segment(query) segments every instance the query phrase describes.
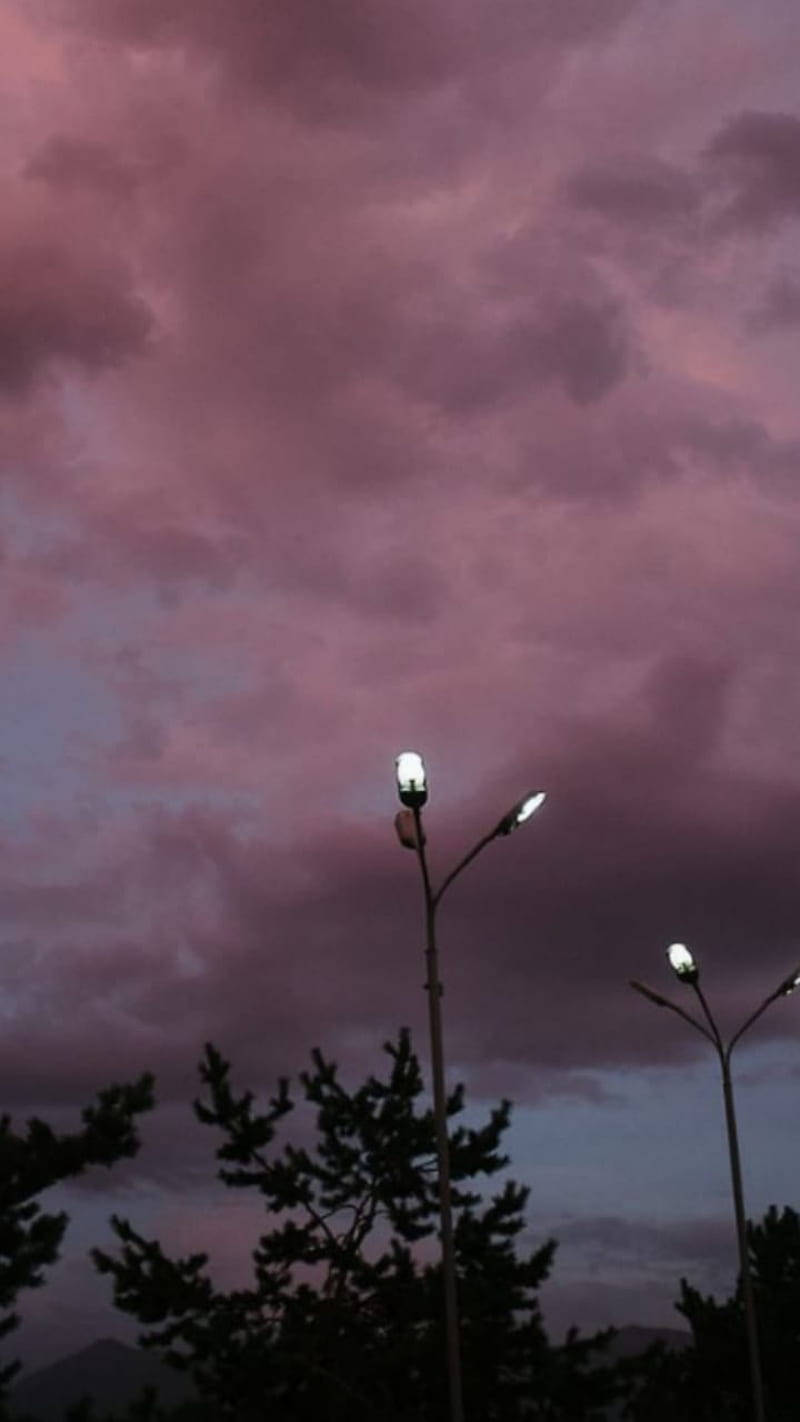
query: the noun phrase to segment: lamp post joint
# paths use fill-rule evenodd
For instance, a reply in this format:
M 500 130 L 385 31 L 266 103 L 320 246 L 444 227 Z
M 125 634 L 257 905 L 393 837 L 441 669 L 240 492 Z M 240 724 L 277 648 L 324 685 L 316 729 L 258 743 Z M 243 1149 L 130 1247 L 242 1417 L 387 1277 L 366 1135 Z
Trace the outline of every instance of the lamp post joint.
M 685 986 L 691 987 L 699 1001 L 708 1029 L 676 1004 L 662 997 L 637 981 L 631 981 L 630 986 L 660 1006 L 668 1007 L 679 1015 L 709 1040 L 717 1053 L 721 1070 L 735 1222 L 739 1257 L 752 1397 L 754 1422 L 765 1422 L 764 1398 L 758 1330 L 750 1265 L 740 1157 L 731 1068 L 731 1055 L 735 1045 L 774 1000 L 788 994 L 800 984 L 800 970 L 789 976 L 746 1020 L 726 1045 L 723 1040 L 699 981 L 699 971 L 692 955 L 684 944 L 674 943 L 666 952 L 675 974 Z
M 425 849 L 426 840 L 421 813 L 428 796 L 427 775 L 422 757 L 416 752 L 406 750 L 396 760 L 398 794 L 404 809 L 396 816 L 395 825 L 401 845 L 415 851 L 420 868 L 425 902 L 426 957 L 428 1003 L 438 1175 L 450 1422 L 464 1422 L 454 1238 L 452 1220 L 448 1129 L 441 1014 L 441 1000 L 444 989 L 439 975 L 436 936 L 436 911 L 445 891 L 487 844 L 500 835 L 505 836 L 532 816 L 546 798 L 542 791 L 529 794 L 516 804 L 490 833 L 482 838 L 443 880 L 437 891 L 432 888 Z

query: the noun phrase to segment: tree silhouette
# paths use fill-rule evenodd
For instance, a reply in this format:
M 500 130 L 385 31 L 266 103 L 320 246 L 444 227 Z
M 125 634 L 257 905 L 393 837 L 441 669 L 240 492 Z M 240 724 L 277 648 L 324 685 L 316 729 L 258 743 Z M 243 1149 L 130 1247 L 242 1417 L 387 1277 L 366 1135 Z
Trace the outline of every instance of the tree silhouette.
M 122 1157 L 135 1155 L 139 1147 L 133 1116 L 154 1106 L 154 1077 L 147 1072 L 131 1085 L 113 1085 L 98 1093 L 97 1103 L 82 1110 L 83 1129 L 75 1134 L 57 1135 L 47 1123 L 30 1117 L 23 1135 L 12 1130 L 10 1115 L 0 1117 L 0 1309 L 11 1309 L 23 1289 L 41 1287 L 44 1267 L 55 1262 L 68 1221 L 66 1213 L 44 1214 L 35 1198 L 57 1182 L 80 1174 L 91 1165 L 102 1164 L 108 1167 Z M 9 1383 L 22 1366 L 17 1360 L 0 1369 L 0 1404 L 4 1401 Z M 5 1337 L 19 1325 L 19 1315 L 12 1311 L 0 1318 L 0 1337 Z
M 693 1346 L 680 1353 L 670 1353 L 658 1344 L 627 1367 L 634 1386 L 626 1415 L 636 1422 L 671 1422 L 676 1416 L 689 1422 L 750 1422 L 752 1409 L 744 1326 L 744 1304 L 740 1279 L 732 1296 L 722 1302 L 703 1294 L 681 1278 L 678 1310 L 692 1326 Z M 788 1206 L 780 1214 L 773 1204 L 759 1224 L 747 1223 L 747 1237 L 759 1333 L 767 1422 L 796 1422 L 798 1415 L 797 1388 L 797 1361 L 800 1354 L 800 1216 Z
M 434 1120 L 430 1109 L 417 1109 L 423 1081 L 407 1029 L 384 1048 L 391 1062 L 385 1081 L 371 1075 L 361 1087 L 349 1093 L 319 1049 L 312 1053 L 313 1070 L 299 1075 L 306 1101 L 316 1108 L 315 1148 L 275 1144 L 279 1129 L 294 1106 L 285 1077 L 263 1113 L 255 1112 L 252 1092 L 235 1095 L 229 1081 L 230 1064 L 208 1043 L 199 1069 L 208 1097 L 193 1104 L 198 1120 L 221 1130 L 226 1138 L 216 1152 L 219 1178 L 231 1187 L 258 1190 L 271 1223 L 253 1250 L 253 1284 L 249 1288 L 219 1293 L 205 1271 L 205 1253 L 174 1260 L 115 1215 L 111 1223 L 122 1247 L 117 1257 L 92 1249 L 97 1269 L 112 1276 L 115 1304 L 151 1328 L 138 1341 L 191 1374 L 203 1395 L 215 1401 L 219 1418 L 278 1419 L 282 1422 L 412 1422 L 433 1422 L 447 1414 L 441 1272 L 435 1243 L 438 1214 Z M 503 1100 L 480 1129 L 458 1126 L 451 1130 L 451 1166 L 465 1393 L 469 1422 L 599 1421 L 615 1392 L 614 1369 L 594 1366 L 593 1354 L 606 1345 L 613 1331 L 583 1341 L 573 1330 L 564 1346 L 550 1346 L 542 1322 L 536 1291 L 549 1274 L 556 1246 L 550 1240 L 526 1256 L 516 1253 L 528 1191 L 510 1181 L 485 1203 L 480 1189 L 468 1188 L 480 1175 L 493 1176 L 509 1163 L 499 1146 L 510 1120 L 510 1103 Z M 448 1117 L 465 1109 L 460 1085 L 447 1098 Z

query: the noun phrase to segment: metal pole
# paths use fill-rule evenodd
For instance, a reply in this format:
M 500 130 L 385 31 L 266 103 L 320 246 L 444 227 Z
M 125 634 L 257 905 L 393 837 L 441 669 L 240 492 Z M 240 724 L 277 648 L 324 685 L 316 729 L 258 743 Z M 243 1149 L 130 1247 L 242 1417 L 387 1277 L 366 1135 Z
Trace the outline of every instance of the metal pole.
M 682 1008 L 639 982 L 631 980 L 630 985 L 656 1004 L 674 1011 L 713 1044 L 721 1065 L 735 1217 L 745 1313 L 746 1331 L 755 1422 L 765 1422 L 765 1408 L 756 1312 L 749 1261 L 739 1147 L 730 1064 L 733 1047 L 776 998 L 790 995 L 800 984 L 800 967 L 790 974 L 742 1025 L 726 1047 L 723 1042 L 712 1013 L 700 986 L 697 969 L 690 955 L 682 973 L 673 962 L 673 968 L 694 991 L 699 1000 L 710 1031 Z M 687 977 L 686 968 L 692 971 Z
M 451 1422 L 464 1422 L 457 1295 L 450 1190 L 449 1140 L 447 1126 L 441 1007 L 442 985 L 439 979 L 435 925 L 436 903 L 431 889 L 424 852 L 424 842 L 420 811 L 415 806 L 414 813 L 417 836 L 417 849 L 423 876 L 426 912 L 426 962 L 433 1087 L 434 1114 L 436 1133 L 444 1296 L 447 1363 Z
M 722 1070 L 726 1120 L 735 1215 L 745 1311 L 746 1329 L 755 1422 L 765 1422 L 764 1400 L 755 1305 L 749 1263 L 739 1147 L 729 1057 L 729 1052 L 720 1052 Z
M 750 1273 L 739 1146 L 730 1063 L 733 1046 L 748 1026 L 752 1024 L 772 999 L 768 999 L 748 1020 L 728 1045 L 724 1046 L 717 1026 L 695 972 L 692 986 L 713 1033 L 715 1046 L 721 1066 L 735 1218 L 745 1312 L 745 1322 L 755 1422 L 765 1422 L 763 1387 L 755 1306 Z

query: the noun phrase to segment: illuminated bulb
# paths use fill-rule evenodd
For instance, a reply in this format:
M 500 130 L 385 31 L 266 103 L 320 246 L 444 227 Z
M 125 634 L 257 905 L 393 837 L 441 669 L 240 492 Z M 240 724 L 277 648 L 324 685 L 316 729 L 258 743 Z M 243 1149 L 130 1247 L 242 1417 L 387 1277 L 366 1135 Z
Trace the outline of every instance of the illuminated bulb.
M 515 825 L 520 825 L 530 818 L 543 803 L 546 797 L 545 792 L 537 792 L 524 800 L 516 812 L 515 819 Z
M 698 970 L 691 953 L 685 945 L 680 943 L 674 943 L 667 949 L 667 955 L 671 966 L 679 978 L 683 981 L 691 984 L 697 980 Z
M 427 785 L 425 767 L 421 756 L 415 751 L 405 751 L 396 757 L 396 769 L 398 792 L 401 803 L 411 808 L 424 806 L 427 799 Z
M 503 818 L 499 823 L 494 832 L 495 835 L 506 835 L 528 820 L 536 812 L 546 799 L 546 792 L 535 792 L 528 795 L 518 802 Z

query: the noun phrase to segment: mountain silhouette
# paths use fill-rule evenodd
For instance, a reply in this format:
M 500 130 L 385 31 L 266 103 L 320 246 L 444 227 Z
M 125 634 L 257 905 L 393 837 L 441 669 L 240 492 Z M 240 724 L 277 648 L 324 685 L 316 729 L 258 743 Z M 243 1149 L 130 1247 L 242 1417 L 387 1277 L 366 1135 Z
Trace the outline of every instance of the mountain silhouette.
M 663 1327 L 651 1327 L 640 1325 L 627 1325 L 619 1328 L 608 1349 L 608 1357 L 612 1359 L 634 1356 L 642 1353 L 653 1343 L 662 1342 L 671 1349 L 680 1349 L 692 1345 L 692 1334 L 687 1331 Z
M 100 1413 L 126 1408 L 148 1384 L 157 1388 L 159 1402 L 166 1407 L 175 1407 L 184 1402 L 198 1400 L 198 1394 L 190 1379 L 160 1361 L 155 1355 L 106 1337 L 22 1379 L 9 1393 L 7 1414 L 10 1422 L 29 1414 L 39 1422 L 63 1422 L 64 1410 L 87 1395 L 94 1400 Z M 668 1328 L 653 1328 L 631 1325 L 619 1329 L 608 1350 L 610 1360 L 643 1352 L 652 1343 L 659 1340 L 674 1348 L 686 1347 L 692 1342 L 690 1333 Z
M 93 1397 L 100 1413 L 124 1408 L 139 1395 L 145 1386 L 152 1385 L 158 1389 L 158 1399 L 164 1406 L 172 1406 L 199 1397 L 189 1377 L 164 1364 L 155 1355 L 106 1337 L 26 1377 L 10 1389 L 7 1406 L 10 1422 L 29 1413 L 40 1422 L 63 1422 L 64 1410 L 85 1396 Z

